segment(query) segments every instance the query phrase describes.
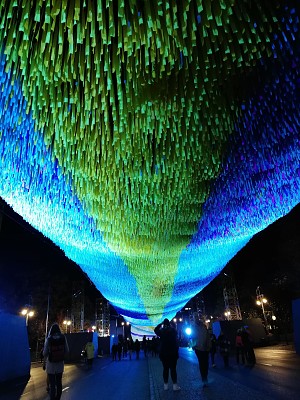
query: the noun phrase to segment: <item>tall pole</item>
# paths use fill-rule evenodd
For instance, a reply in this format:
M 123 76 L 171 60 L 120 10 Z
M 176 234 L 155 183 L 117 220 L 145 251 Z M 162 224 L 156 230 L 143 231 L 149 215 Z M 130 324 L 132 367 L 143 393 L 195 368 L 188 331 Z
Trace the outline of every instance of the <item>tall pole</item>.
M 48 326 L 49 312 L 50 296 L 50 286 L 49 284 L 48 290 L 48 294 L 47 309 L 46 320 L 45 335 L 45 339 L 46 339 L 48 331 Z
M 265 324 L 265 328 L 268 333 L 268 322 L 266 316 L 264 305 L 264 302 L 268 302 L 267 301 L 264 297 L 264 296 L 261 292 L 260 286 L 258 286 L 256 290 L 257 302 L 258 305 L 261 305 L 263 316 Z

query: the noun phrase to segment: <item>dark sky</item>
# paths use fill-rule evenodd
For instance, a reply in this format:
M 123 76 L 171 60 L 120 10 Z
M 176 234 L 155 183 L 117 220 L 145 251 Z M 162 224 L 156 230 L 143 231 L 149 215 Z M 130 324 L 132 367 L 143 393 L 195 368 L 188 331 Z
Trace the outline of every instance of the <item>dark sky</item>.
M 99 295 L 99 293 L 79 266 L 66 257 L 63 252 L 48 239 L 39 232 L 33 228 L 9 207 L 2 203 L 2 221 L 0 235 L 0 310 L 1 307 L 10 312 L 17 312 L 17 310 L 32 301 L 35 302 L 35 297 L 43 295 L 47 297 L 49 286 L 57 286 L 57 281 L 64 285 L 66 309 L 70 307 L 72 295 L 72 286 L 73 282 L 77 282 L 84 281 L 86 294 L 93 302 Z
M 15 301 L 26 303 L 31 285 L 39 285 L 39 280 L 43 280 L 50 273 L 59 274 L 69 281 L 85 280 L 88 295 L 93 298 L 98 297 L 98 292 L 87 277 L 75 263 L 65 257 L 62 251 L 40 233 L 34 229 L 4 203 L 2 225 L 0 235 L 0 302 L 9 304 Z M 234 279 L 240 298 L 240 302 L 249 301 L 255 296 L 256 287 L 260 285 L 266 295 L 276 295 L 276 285 L 287 286 L 292 298 L 300 297 L 300 204 L 291 213 L 277 221 L 266 229 L 255 236 L 244 249 L 239 252 L 226 267 L 224 271 L 231 275 Z M 214 310 L 217 295 L 221 294 L 224 276 L 222 272 L 202 293 L 209 309 Z

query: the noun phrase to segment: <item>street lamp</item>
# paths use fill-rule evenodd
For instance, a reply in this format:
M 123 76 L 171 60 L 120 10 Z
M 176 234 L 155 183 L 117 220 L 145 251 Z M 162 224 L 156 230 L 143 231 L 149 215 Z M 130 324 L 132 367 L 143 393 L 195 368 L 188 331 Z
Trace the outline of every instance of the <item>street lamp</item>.
M 68 333 L 68 326 L 72 325 L 71 324 L 71 320 L 67 320 L 67 319 L 63 321 L 64 326 L 65 324 L 66 333 Z
M 26 317 L 26 326 L 28 326 L 28 319 L 29 317 L 33 317 L 34 315 L 34 311 L 29 308 L 24 308 L 21 312 L 22 315 Z
M 225 313 L 224 311 L 224 314 L 227 320 L 229 321 L 230 319 L 230 315 L 231 315 L 230 311 L 226 311 Z
M 257 305 L 261 306 L 264 320 L 266 330 L 267 330 L 268 324 L 265 309 L 264 304 L 268 303 L 267 302 L 267 300 L 261 292 L 261 289 L 259 285 L 256 290 L 256 294 L 257 298 L 256 303 Z

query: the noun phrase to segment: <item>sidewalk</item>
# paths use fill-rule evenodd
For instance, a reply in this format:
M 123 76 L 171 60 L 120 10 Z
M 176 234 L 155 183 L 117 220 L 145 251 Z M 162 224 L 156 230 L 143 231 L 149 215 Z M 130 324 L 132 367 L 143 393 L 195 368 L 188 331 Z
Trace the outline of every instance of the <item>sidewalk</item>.
M 231 379 L 225 377 L 217 373 L 211 368 L 209 370 L 209 387 L 202 388 L 198 363 L 192 363 L 180 357 L 177 365 L 178 383 L 181 388 L 180 392 L 173 392 L 172 387 L 172 382 L 169 381 L 169 391 L 163 391 L 162 366 L 159 358 L 153 358 L 149 357 L 148 362 L 151 400 L 167 400 L 171 399 L 190 400 L 200 399 L 219 400 L 271 400 L 267 395 L 262 396 L 260 392 L 248 388 Z

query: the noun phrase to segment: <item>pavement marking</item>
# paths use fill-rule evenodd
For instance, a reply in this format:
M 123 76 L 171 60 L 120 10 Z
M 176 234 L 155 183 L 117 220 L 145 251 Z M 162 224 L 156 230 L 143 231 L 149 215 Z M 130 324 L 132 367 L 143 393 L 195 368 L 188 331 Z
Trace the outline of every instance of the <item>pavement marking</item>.
M 66 386 L 68 387 L 63 388 L 62 391 L 63 392 L 69 389 L 71 387 Z

